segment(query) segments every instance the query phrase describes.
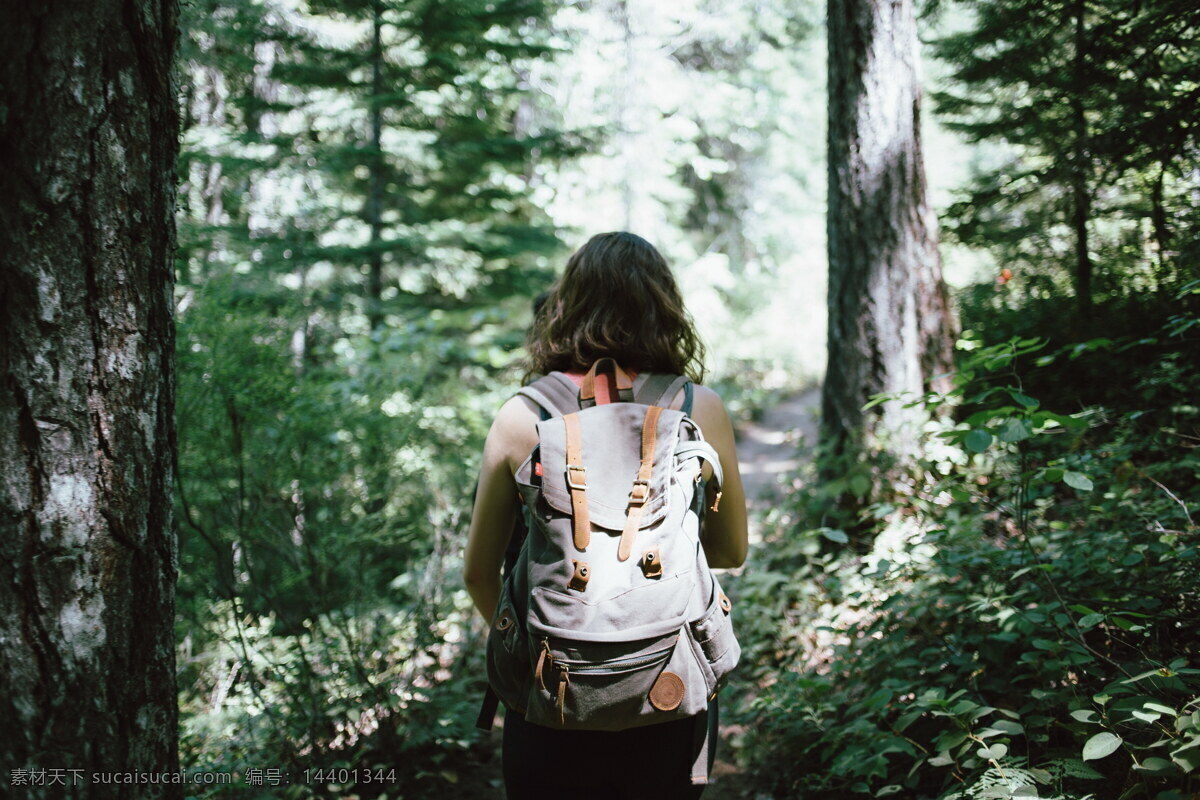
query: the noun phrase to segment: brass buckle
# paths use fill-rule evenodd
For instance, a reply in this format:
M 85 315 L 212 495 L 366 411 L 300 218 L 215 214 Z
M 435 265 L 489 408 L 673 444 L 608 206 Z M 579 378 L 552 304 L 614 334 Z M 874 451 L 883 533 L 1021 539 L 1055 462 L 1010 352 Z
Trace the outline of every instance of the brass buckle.
M 648 481 L 638 479 L 634 481 L 633 487 L 629 495 L 629 503 L 632 505 L 643 505 L 648 499 L 650 495 L 650 490 Z
M 569 487 L 573 489 L 586 490 L 587 486 L 586 474 L 587 470 L 586 466 L 578 465 L 568 464 L 566 468 L 566 480 Z M 582 473 L 582 481 L 576 482 L 572 477 L 572 472 L 577 472 Z

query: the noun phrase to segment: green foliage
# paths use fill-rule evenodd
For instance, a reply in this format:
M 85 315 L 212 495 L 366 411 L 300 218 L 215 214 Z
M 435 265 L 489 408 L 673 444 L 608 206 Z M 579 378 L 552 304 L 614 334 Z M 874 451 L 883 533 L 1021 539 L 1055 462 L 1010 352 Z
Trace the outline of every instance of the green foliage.
M 955 414 L 928 424 L 922 453 L 923 481 L 872 508 L 878 535 L 865 555 L 828 547 L 847 538 L 839 529 L 794 530 L 808 517 L 805 505 L 776 513 L 774 531 L 738 585 L 751 672 L 743 689 L 755 697 L 744 714 L 755 723 L 742 744 L 753 769 L 780 795 L 812 797 L 1063 798 L 1180 797 L 1196 784 L 1200 740 L 1200 642 L 1193 622 L 1200 613 L 1200 533 L 1187 500 L 1200 489 L 1200 461 L 1192 438 L 1200 429 L 1200 410 L 1188 399 L 1200 395 L 1200 360 L 1180 358 L 1196 348 L 1163 330 L 1154 341 L 1106 339 L 1049 350 L 1045 338 L 1017 338 L 992 346 L 968 335 L 952 390 L 919 401 Z M 1033 387 L 1054 383 L 1059 366 L 1078 358 L 1103 371 L 1113 351 L 1131 352 L 1132 368 L 1102 394 L 1109 404 L 1066 413 L 1053 410 Z M 1151 387 L 1165 399 L 1147 408 L 1141 392 Z
M 979 2 L 930 4 L 963 10 L 957 24 L 946 23 L 932 45 L 951 72 L 949 82 L 932 94 L 944 123 L 976 143 L 990 143 L 972 154 L 974 179 L 946 212 L 944 228 L 950 239 L 989 252 L 998 268 L 1008 268 L 1013 278 L 1005 294 L 1021 301 L 1062 295 L 1070 284 L 1082 304 L 1175 287 L 1197 275 L 1197 237 L 1195 200 L 1197 55 L 1193 40 L 1200 13 L 1194 3 L 1171 0 L 1096 2 L 1073 0 L 1046 2 L 986 0 Z
M 398 769 L 398 785 L 319 790 L 408 793 L 446 786 L 445 766 L 467 751 L 481 684 L 471 605 L 458 584 L 459 554 L 484 433 L 509 384 L 531 298 L 551 279 L 546 256 L 559 247 L 554 227 L 529 197 L 526 172 L 534 158 L 550 164 L 576 147 L 560 132 L 520 124 L 520 72 L 548 54 L 547 6 L 539 2 L 379 2 L 297 3 L 211 0 L 187 5 L 183 51 L 185 138 L 181 159 L 178 336 L 180 580 L 177 597 L 184 764 L 215 769 L 278 766 L 292 773 L 334 765 Z M 476 680 L 451 679 L 451 667 Z

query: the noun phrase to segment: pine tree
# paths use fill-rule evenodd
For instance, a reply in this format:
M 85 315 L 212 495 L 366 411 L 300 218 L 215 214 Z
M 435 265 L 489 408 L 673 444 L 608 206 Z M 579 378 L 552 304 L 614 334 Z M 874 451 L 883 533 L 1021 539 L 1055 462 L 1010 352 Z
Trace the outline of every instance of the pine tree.
M 1091 0 L 988 1 L 970 4 L 974 22 L 968 30 L 937 39 L 934 50 L 953 67 L 953 88 L 934 94 L 940 113 L 974 142 L 995 141 L 1010 145 L 1010 157 L 997 168 L 983 169 L 967 198 L 949 210 L 950 229 L 961 241 L 996 248 L 1004 265 L 1030 277 L 1031 290 L 1057 294 L 1058 269 L 1066 270 L 1081 314 L 1088 316 L 1094 297 L 1123 293 L 1124 273 L 1146 264 L 1121 266 L 1114 235 L 1100 232 L 1098 220 L 1136 222 L 1139 215 L 1150 218 L 1159 252 L 1169 248 L 1172 237 L 1163 196 L 1174 185 L 1191 183 L 1197 123 L 1195 76 L 1200 65 L 1194 46 L 1200 11 L 1192 4 L 1174 0 L 1095 2 Z M 1097 253 L 1109 274 L 1097 273 Z M 1059 229 L 1070 232 L 1064 247 Z

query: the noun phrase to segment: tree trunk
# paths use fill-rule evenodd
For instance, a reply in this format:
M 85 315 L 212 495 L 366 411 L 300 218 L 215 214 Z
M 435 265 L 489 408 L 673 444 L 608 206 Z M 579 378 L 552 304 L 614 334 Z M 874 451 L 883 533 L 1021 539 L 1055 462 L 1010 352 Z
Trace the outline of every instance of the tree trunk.
M 847 473 L 869 451 L 874 465 L 908 464 L 915 453 L 919 410 L 904 409 L 902 401 L 888 401 L 864 413 L 862 407 L 877 393 L 923 394 L 930 379 L 950 369 L 953 324 L 942 279 L 935 218 L 928 204 L 920 142 L 920 93 L 916 28 L 912 0 L 828 0 L 828 244 L 829 266 L 828 363 L 822 398 L 822 439 L 826 475 Z M 886 480 L 891 469 L 873 469 L 872 481 Z
M 1071 104 L 1074 135 L 1071 158 L 1072 224 L 1075 240 L 1074 286 L 1079 311 L 1084 320 L 1091 318 L 1093 264 L 1091 259 L 1088 226 L 1091 212 L 1092 194 L 1089 179 L 1091 168 L 1090 144 L 1084 101 L 1087 90 L 1087 55 L 1086 2 L 1077 0 L 1074 17 L 1074 44 Z
M 154 783 L 117 786 L 90 782 L 90 771 L 164 772 L 178 769 L 173 627 L 177 555 L 171 496 L 174 458 L 173 214 L 178 120 L 171 71 L 177 36 L 177 7 L 171 0 L 58 0 L 44 3 L 8 3 L 0 15 L 0 160 L 0 512 L 0 720 L 0 758 L 6 784 L 20 782 L 11 769 L 79 770 L 42 773 L 44 784 L 63 780 L 71 787 L 13 785 L 20 797 L 181 797 L 181 789 Z
M 372 77 L 372 93 L 370 101 L 371 143 L 370 181 L 367 205 L 367 219 L 370 229 L 370 252 L 368 270 L 367 305 L 370 328 L 373 333 L 382 327 L 384 319 L 382 304 L 383 278 L 382 229 L 382 213 L 384 186 L 384 160 L 382 140 L 383 118 L 383 77 L 382 10 L 379 0 L 372 4 L 372 46 L 371 55 Z

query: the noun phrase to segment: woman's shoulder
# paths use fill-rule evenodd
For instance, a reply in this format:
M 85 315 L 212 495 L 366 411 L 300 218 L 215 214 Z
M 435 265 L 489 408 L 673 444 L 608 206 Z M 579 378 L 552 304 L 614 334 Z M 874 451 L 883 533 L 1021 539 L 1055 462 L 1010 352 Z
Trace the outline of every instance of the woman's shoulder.
M 724 402 L 718 393 L 709 387 L 693 382 L 693 400 L 691 416 L 708 437 L 710 430 L 728 428 L 731 424 Z M 677 403 L 683 402 L 677 397 Z M 680 405 L 672 405 L 678 409 Z
M 508 463 L 513 471 L 537 443 L 537 434 L 536 427 L 539 415 L 536 404 L 530 399 L 522 395 L 514 395 L 503 404 L 497 413 L 487 437 L 485 450 L 489 450 Z

